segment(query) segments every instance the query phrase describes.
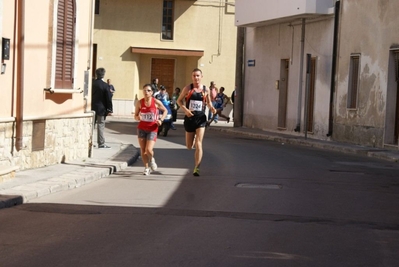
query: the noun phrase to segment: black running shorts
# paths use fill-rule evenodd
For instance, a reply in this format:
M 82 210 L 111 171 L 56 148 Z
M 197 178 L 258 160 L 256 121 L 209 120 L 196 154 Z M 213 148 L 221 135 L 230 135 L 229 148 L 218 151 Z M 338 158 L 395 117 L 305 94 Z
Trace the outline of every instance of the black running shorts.
M 202 114 L 195 115 L 191 117 L 184 116 L 184 123 L 185 131 L 188 132 L 195 132 L 197 128 L 205 127 L 207 119 L 205 113 L 200 113 Z

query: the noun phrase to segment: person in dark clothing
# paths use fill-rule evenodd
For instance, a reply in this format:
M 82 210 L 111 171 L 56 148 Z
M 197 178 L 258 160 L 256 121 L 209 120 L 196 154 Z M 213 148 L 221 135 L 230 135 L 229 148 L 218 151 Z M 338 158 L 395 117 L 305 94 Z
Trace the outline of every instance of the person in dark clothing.
M 157 92 L 159 91 L 158 82 L 159 82 L 158 78 L 154 78 L 152 82 L 151 87 L 153 91 L 153 96 L 155 97 Z
M 237 87 L 236 85 L 235 88 L 231 95 L 231 98 L 230 98 L 232 105 L 233 103 L 233 107 L 232 111 L 233 109 L 232 116 L 234 119 L 234 103 L 236 95 L 236 91 Z
M 110 97 L 112 102 L 112 98 L 116 90 L 112 83 L 111 84 L 111 79 L 107 79 L 107 83 L 109 87 Z
M 105 144 L 104 132 L 106 116 L 112 113 L 113 108 L 111 99 L 109 91 L 109 86 L 103 79 L 105 75 L 105 68 L 98 68 L 96 71 L 96 80 L 93 81 L 92 86 L 92 110 L 96 112 L 97 134 L 97 138 L 98 148 L 111 148 Z

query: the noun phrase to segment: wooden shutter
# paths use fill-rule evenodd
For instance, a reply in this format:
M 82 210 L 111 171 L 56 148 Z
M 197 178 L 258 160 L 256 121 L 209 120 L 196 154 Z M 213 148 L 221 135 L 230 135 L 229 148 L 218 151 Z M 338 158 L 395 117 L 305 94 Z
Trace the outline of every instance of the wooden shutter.
M 75 19 L 75 5 L 74 0 L 59 0 L 58 4 L 57 19 L 56 61 L 55 82 L 55 88 L 73 89 L 73 71 L 74 45 Z

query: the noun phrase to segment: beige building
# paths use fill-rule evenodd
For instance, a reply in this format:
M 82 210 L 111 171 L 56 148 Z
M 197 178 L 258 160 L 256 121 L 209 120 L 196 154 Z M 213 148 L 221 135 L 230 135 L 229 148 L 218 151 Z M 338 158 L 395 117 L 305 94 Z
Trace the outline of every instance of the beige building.
M 0 105 L 0 178 L 4 179 L 13 176 L 13 170 L 39 167 L 58 163 L 62 161 L 88 157 L 91 151 L 93 114 L 90 110 L 89 91 L 91 60 L 94 1 L 58 0 L 42 0 L 38 1 L 22 0 L 0 0 L 1 65 L 0 83 L 2 91 L 2 105 Z
M 382 1 L 366 0 L 279 0 L 236 0 L 236 26 L 245 27 L 245 71 L 241 91 L 243 126 L 281 132 L 319 139 L 329 139 L 369 146 L 398 148 L 399 124 L 398 72 L 399 52 L 398 26 L 399 18 L 394 12 L 399 9 L 399 1 L 393 0 Z
M 398 149 L 399 125 L 399 81 L 399 18 L 396 13 L 399 8 L 399 1 L 393 0 L 380 1 L 366 0 L 341 0 L 341 8 L 339 54 L 339 60 L 337 66 L 337 81 L 333 138 L 337 140 L 370 146 Z
M 173 92 L 174 88 L 178 87 L 182 88 L 191 82 L 191 73 L 194 68 L 201 68 L 204 76 L 203 83 L 209 86 L 210 81 L 215 81 L 218 87 L 222 86 L 226 88 L 225 94 L 229 94 L 234 90 L 235 80 L 236 44 L 236 28 L 234 24 L 235 1 L 217 0 L 98 0 L 95 14 L 93 68 L 104 67 L 107 71 L 105 79 L 111 79 L 116 91 L 113 97 L 114 115 L 130 116 L 134 110 L 134 100 L 143 97 L 141 89 L 144 84 L 151 83 L 153 78 L 159 78 L 159 84 L 165 85 L 170 96 Z

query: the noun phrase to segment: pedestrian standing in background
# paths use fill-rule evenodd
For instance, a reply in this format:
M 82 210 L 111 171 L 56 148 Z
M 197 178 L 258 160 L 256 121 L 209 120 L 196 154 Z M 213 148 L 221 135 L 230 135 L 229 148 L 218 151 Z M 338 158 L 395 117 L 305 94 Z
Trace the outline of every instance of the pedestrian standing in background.
M 172 113 L 172 118 L 173 116 L 171 127 L 172 130 L 176 130 L 175 126 L 174 126 L 173 122 L 176 121 L 177 117 L 177 111 L 178 111 L 180 107 L 177 103 L 177 99 L 179 98 L 181 89 L 178 87 L 176 87 L 174 93 L 173 92 L 171 101 Z
M 115 89 L 112 83 L 111 84 L 111 79 L 107 79 L 107 83 L 109 87 L 110 97 L 112 102 L 112 98 L 116 90 Z
M 218 90 L 214 81 L 211 81 L 209 89 L 210 91 L 210 95 L 213 107 L 216 108 L 215 105 L 216 105 L 215 98 L 218 92 Z M 213 120 L 216 124 L 218 121 L 218 115 L 213 115 L 211 111 L 209 111 L 208 114 L 208 121 L 209 121 Z
M 145 84 L 143 88 L 144 97 L 138 101 L 135 110 L 135 115 L 134 113 L 135 120 L 139 121 L 137 128 L 137 134 L 140 147 L 141 156 L 145 167 L 143 174 L 148 176 L 150 173 L 150 167 L 153 172 L 158 168 L 154 157 L 154 153 L 153 149 L 157 138 L 158 128 L 163 122 L 167 114 L 167 111 L 162 102 L 157 99 L 153 96 L 153 91 L 150 84 Z M 162 112 L 162 115 L 159 114 L 158 110 Z
M 112 103 L 110 96 L 108 84 L 103 80 L 106 72 L 104 68 L 98 68 L 96 71 L 96 78 L 92 84 L 92 110 L 95 111 L 96 115 L 95 123 L 97 123 L 97 138 L 98 148 L 102 149 L 105 148 L 111 148 L 105 144 L 105 140 L 104 133 L 106 116 L 112 113 L 113 108 Z
M 202 71 L 196 68 L 192 72 L 192 83 L 184 87 L 176 103 L 183 109 L 185 114 L 184 121 L 184 126 L 186 133 L 186 145 L 187 149 L 192 149 L 195 144 L 195 166 L 193 172 L 193 176 L 199 176 L 200 172 L 199 168 L 202 160 L 203 152 L 202 144 L 204 136 L 207 119 L 205 112 L 205 104 L 213 114 L 217 112 L 211 103 L 210 90 L 206 86 L 201 84 L 202 75 Z M 185 98 L 185 104 L 182 102 Z
M 154 97 L 159 90 L 158 83 L 158 81 L 159 83 L 158 78 L 154 78 L 152 81 L 151 87 L 153 91 L 153 95 Z
M 230 98 L 232 105 L 233 103 L 232 113 L 233 121 L 234 119 L 234 103 L 236 95 L 236 91 L 237 87 L 236 85 L 235 88 L 231 95 L 231 98 Z
M 161 85 L 160 85 L 159 89 L 161 89 L 154 95 L 152 96 L 154 97 L 162 102 L 163 101 L 167 102 L 168 100 L 169 102 L 169 95 L 167 91 L 166 90 L 165 86 Z

